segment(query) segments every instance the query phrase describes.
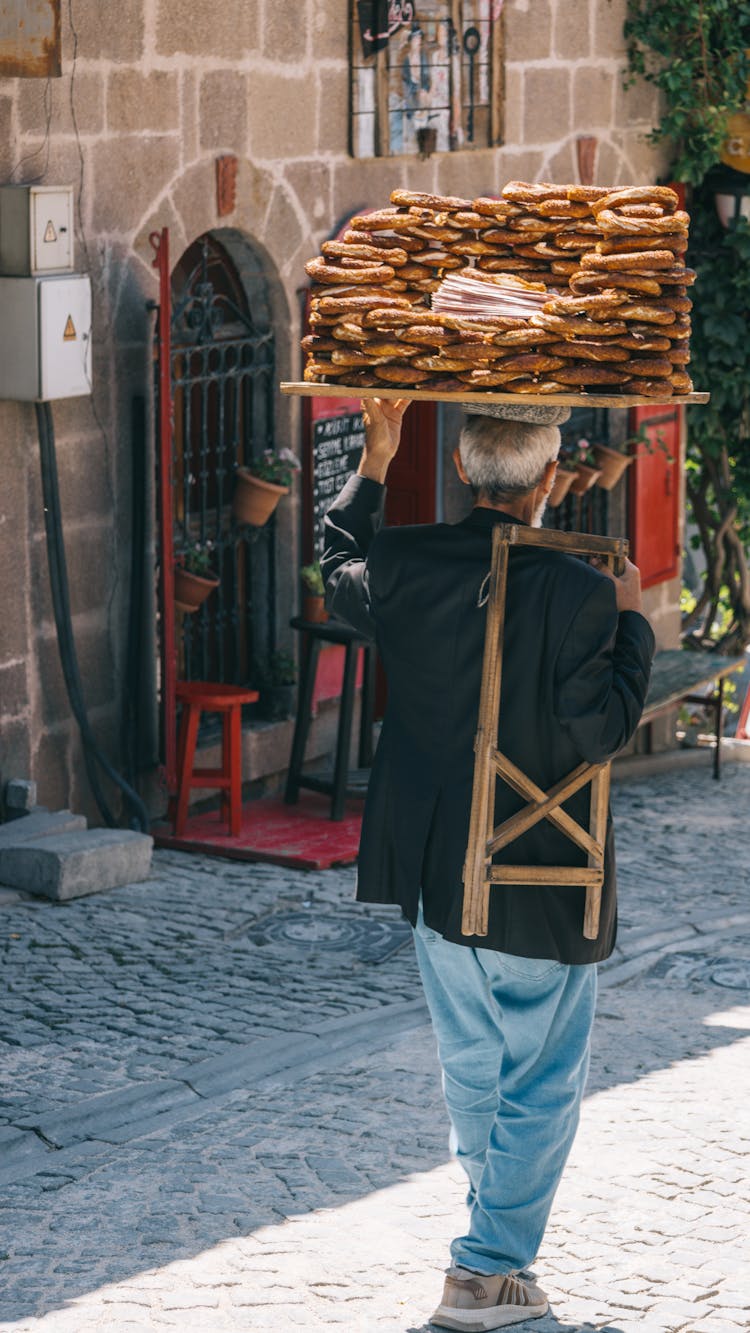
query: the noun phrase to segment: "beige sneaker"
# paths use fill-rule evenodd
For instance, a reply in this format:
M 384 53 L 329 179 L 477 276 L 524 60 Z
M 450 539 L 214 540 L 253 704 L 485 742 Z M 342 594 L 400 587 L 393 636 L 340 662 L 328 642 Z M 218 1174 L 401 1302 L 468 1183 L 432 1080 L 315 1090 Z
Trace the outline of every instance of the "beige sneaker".
M 472 1273 L 467 1270 L 457 1269 L 446 1277 L 442 1300 L 430 1322 L 438 1327 L 468 1333 L 484 1333 L 545 1315 L 548 1309 L 547 1298 L 540 1288 L 514 1274 L 483 1275 Z

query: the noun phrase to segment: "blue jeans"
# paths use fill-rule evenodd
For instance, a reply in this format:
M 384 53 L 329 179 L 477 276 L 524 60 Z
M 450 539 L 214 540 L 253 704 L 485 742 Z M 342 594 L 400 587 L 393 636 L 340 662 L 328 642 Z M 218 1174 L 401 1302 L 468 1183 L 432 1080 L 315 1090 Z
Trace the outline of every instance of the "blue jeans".
M 414 937 L 418 963 L 436 1037 L 443 1074 L 443 1089 L 452 1128 L 449 1144 L 469 1177 L 469 1230 L 451 1244 L 453 1264 L 486 1274 L 523 1270 L 534 1261 L 546 1226 L 555 1193 L 575 1135 L 588 1068 L 590 1039 L 596 999 L 597 978 L 595 965 L 567 965 L 551 960 L 526 958 L 450 943 L 425 926 L 421 906 Z

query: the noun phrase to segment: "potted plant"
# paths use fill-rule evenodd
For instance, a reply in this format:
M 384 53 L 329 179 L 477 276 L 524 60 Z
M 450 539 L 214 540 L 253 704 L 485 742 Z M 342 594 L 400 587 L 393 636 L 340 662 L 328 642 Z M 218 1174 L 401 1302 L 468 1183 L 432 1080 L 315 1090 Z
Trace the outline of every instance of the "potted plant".
M 212 568 L 212 543 L 208 542 L 202 545 L 197 543 L 187 548 L 179 558 L 174 571 L 174 597 L 176 609 L 186 613 L 194 613 L 220 583 Z
M 324 601 L 325 590 L 319 561 L 301 568 L 300 573 L 303 586 L 302 611 L 302 619 L 314 623 L 322 623 L 328 620 L 328 613 L 325 608 Z
M 575 467 L 575 474 L 570 489 L 571 493 L 580 496 L 592 487 L 598 480 L 601 474 L 600 470 L 597 466 L 595 457 L 588 440 L 580 438 L 574 448 L 572 457 Z
M 297 675 L 295 661 L 290 655 L 282 651 L 276 651 L 266 660 L 256 664 L 254 675 L 255 683 L 260 692 L 259 707 L 260 716 L 269 721 L 284 720 L 294 713 L 294 698 Z
M 289 493 L 293 474 L 301 468 L 299 462 L 291 450 L 285 448 L 277 451 L 267 448 L 259 458 L 254 460 L 246 467 L 238 467 L 235 476 L 235 488 L 232 504 L 232 515 L 239 523 L 262 527 L 268 520 L 282 497 Z
M 559 506 L 567 495 L 576 476 L 575 467 L 567 457 L 560 456 L 554 482 L 548 498 L 548 505 L 552 508 Z

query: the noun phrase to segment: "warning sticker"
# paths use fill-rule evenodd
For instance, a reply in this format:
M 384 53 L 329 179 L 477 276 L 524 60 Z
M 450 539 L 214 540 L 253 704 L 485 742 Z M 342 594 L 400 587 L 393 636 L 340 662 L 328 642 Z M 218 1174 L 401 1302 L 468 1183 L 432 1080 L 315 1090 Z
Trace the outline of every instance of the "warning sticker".
M 71 315 L 69 314 L 64 328 L 63 339 L 66 341 L 76 340 L 77 334 L 73 320 Z
M 49 220 L 45 230 L 43 239 L 45 243 L 53 243 L 57 241 L 58 235 L 52 220 Z

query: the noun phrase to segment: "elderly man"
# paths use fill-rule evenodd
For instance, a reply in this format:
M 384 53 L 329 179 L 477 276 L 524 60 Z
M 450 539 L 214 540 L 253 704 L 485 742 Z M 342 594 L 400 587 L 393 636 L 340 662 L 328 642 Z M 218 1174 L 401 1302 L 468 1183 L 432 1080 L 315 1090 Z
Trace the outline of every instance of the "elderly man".
M 542 1315 L 548 1310 L 546 1296 L 525 1274 L 537 1252 L 576 1129 L 587 1070 L 596 991 L 596 963 L 612 952 L 616 925 L 615 880 L 611 826 L 608 834 L 599 936 L 593 941 L 582 936 L 584 890 L 575 887 L 493 886 L 487 937 L 461 935 L 462 869 L 467 844 L 493 524 L 503 521 L 539 525 L 554 477 L 565 408 L 490 405 L 468 419 L 454 458 L 460 477 L 473 491 L 476 507 L 457 525 L 381 528 L 387 469 L 398 447 L 405 402 L 364 402 L 366 443 L 358 475 L 347 482 L 327 516 L 323 570 L 332 614 L 376 638 L 388 680 L 388 702 L 368 792 L 361 839 L 357 896 L 360 901 L 398 904 L 414 927 L 417 958 L 438 1044 L 453 1148 L 468 1177 L 469 1228 L 451 1246 L 452 1262 L 433 1324 L 453 1330 L 492 1330 Z M 655 641 L 641 610 L 639 571 L 630 562 L 622 578 L 565 554 L 527 547 L 510 552 L 500 724 L 503 752 L 545 790 L 583 761 L 601 762 L 624 746 L 639 724 Z M 548 821 L 541 821 L 495 859 L 517 864 L 581 865 L 586 857 Z M 523 800 L 500 782 L 495 804 L 495 825 L 522 808 Z M 578 822 L 588 823 L 589 791 L 585 788 L 564 805 Z

